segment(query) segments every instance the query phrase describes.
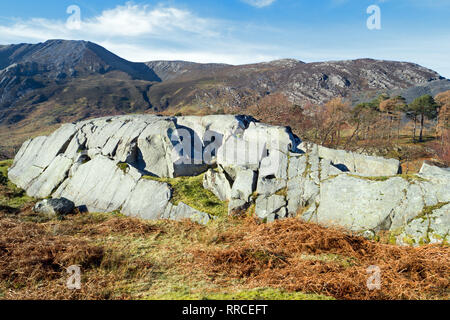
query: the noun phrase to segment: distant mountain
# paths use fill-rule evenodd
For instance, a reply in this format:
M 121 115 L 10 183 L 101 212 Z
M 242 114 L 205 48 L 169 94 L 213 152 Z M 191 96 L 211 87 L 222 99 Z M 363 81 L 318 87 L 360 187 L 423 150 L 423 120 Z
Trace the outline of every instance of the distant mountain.
M 322 103 L 339 96 L 352 100 L 363 93 L 369 95 L 382 91 L 402 90 L 420 85 L 425 86 L 430 83 L 443 79 L 439 74 L 433 71 L 412 63 L 366 59 L 310 63 L 289 59 L 284 59 L 270 62 L 237 66 L 221 65 L 204 65 L 175 62 L 148 62 L 147 65 L 151 66 L 160 77 L 166 80 L 150 89 L 150 95 L 155 106 L 163 109 L 168 105 L 174 106 L 193 105 L 216 107 L 223 105 L 245 107 L 246 99 L 249 95 L 258 98 L 274 92 L 283 92 L 294 101 L 299 104 L 307 102 Z
M 112 71 L 120 71 L 128 74 L 134 79 L 153 81 L 161 81 L 154 72 L 143 63 L 138 63 L 130 62 L 117 56 L 100 46 L 92 42 L 84 41 L 50 40 L 43 43 L 10 45 L 0 47 L 0 70 L 15 65 L 28 65 L 26 64 L 41 66 L 45 72 L 55 80 L 59 80 L 71 77 L 83 76 L 93 74 L 105 74 Z
M 7 45 L 0 46 L 0 148 L 6 145 L 14 146 L 22 143 L 25 139 L 38 133 L 46 133 L 62 122 L 71 121 L 106 115 L 142 112 L 158 112 L 169 108 L 194 110 L 204 108 L 214 112 L 227 107 L 244 108 L 265 96 L 277 92 L 282 92 L 299 105 L 306 102 L 321 103 L 338 96 L 348 99 L 355 103 L 367 100 L 381 92 L 399 92 L 412 99 L 424 92 L 436 93 L 450 89 L 450 83 L 436 72 L 412 63 L 366 59 L 310 63 L 292 59 L 285 59 L 268 62 L 235 66 L 224 64 L 203 64 L 184 61 L 152 61 L 144 63 L 134 63 L 121 58 L 98 45 L 86 41 L 50 40 L 43 43 Z
M 90 42 L 79 41 L 50 40 L 44 43 L 10 45 L 0 47 L 0 124 L 13 124 L 23 119 L 40 104 L 50 101 L 55 104 L 55 108 L 72 106 L 81 100 L 85 101 L 85 107 L 98 107 L 107 109 L 114 108 L 126 111 L 132 105 L 137 105 L 139 109 L 147 108 L 149 103 L 145 96 L 146 92 L 151 84 L 162 80 L 144 63 L 133 63 L 118 57 L 100 46 Z M 81 115 L 86 112 L 79 110 L 78 114 Z
M 216 72 L 223 70 L 225 68 L 231 66 L 226 64 L 213 64 L 215 63 L 205 64 L 183 61 L 150 61 L 145 64 L 152 69 L 157 75 L 161 80 L 166 81 L 171 80 L 182 77 L 187 78 L 192 78 L 201 77 Z

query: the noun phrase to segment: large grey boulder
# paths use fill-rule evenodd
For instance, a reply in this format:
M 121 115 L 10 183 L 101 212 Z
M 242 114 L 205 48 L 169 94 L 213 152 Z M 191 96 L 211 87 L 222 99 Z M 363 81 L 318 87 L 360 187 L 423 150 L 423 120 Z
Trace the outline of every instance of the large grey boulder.
M 267 196 L 274 194 L 287 188 L 287 181 L 284 179 L 272 178 L 270 179 L 266 177 L 259 177 L 256 190 L 257 194 Z
M 172 190 L 168 184 L 146 179 L 140 179 L 129 194 L 122 207 L 121 210 L 125 215 L 140 217 L 140 218 L 154 220 L 162 218 L 163 214 L 168 206 L 172 196 Z
M 201 224 L 206 224 L 213 218 L 208 214 L 200 211 L 193 208 L 182 202 L 177 205 L 169 205 L 164 215 L 165 218 L 173 220 L 178 220 L 189 219 L 194 222 Z
M 70 214 L 74 212 L 75 206 L 73 202 L 69 200 L 64 198 L 58 199 L 45 199 L 36 203 L 33 209 L 34 212 L 46 215 L 51 218 L 56 217 L 62 217 L 66 215 Z
M 38 137 L 34 139 L 26 141 L 22 146 L 15 158 L 13 164 L 8 173 L 8 176 L 11 181 L 18 186 L 24 189 L 28 189 L 34 180 L 50 165 L 57 155 L 64 153 L 73 136 L 75 135 L 76 129 L 75 125 L 70 124 L 66 124 L 52 134 L 48 137 Z
M 61 185 L 55 192 L 53 196 L 66 198 L 74 201 L 77 206 L 85 206 L 89 211 L 98 212 L 112 212 L 120 209 L 135 187 L 140 176 L 136 169 L 131 167 L 131 172 L 124 172 L 118 165 L 118 163 L 104 156 L 100 155 L 95 158 L 80 166 L 71 178 Z
M 255 122 L 251 122 L 248 127 L 245 131 L 243 135 L 243 140 L 248 141 L 252 145 L 263 145 L 268 150 L 277 150 L 287 154 L 290 151 L 296 151 L 298 145 L 301 142 L 299 138 L 294 135 L 289 127 L 275 126 L 262 123 Z
M 289 128 L 277 126 L 272 126 L 265 124 L 254 122 L 250 122 L 245 130 L 239 131 L 225 138 L 222 145 L 218 150 L 217 163 L 223 167 L 240 167 L 256 171 L 260 166 L 261 161 L 274 152 L 287 154 L 290 151 L 297 150 L 297 146 L 301 141 L 295 136 L 294 136 Z M 273 156 L 272 159 L 279 160 Z
M 252 170 L 257 170 L 266 150 L 265 148 L 265 144 L 254 144 L 247 140 L 243 140 L 242 136 L 232 135 L 225 138 L 222 144 L 217 151 L 217 164 L 224 168 L 231 169 L 237 167 Z
M 450 184 L 450 168 L 443 168 L 431 165 L 426 162 L 424 162 L 419 172 L 419 175 L 425 179 L 430 179 L 436 182 L 438 182 L 444 184 Z
M 8 173 L 10 180 L 26 190 L 28 195 L 39 198 L 51 196 L 68 198 L 76 204 L 90 211 L 99 211 L 110 212 L 119 210 L 128 215 L 139 216 L 148 219 L 158 219 L 166 217 L 173 219 L 191 218 L 204 224 L 211 217 L 185 204 L 172 205 L 172 191 L 169 185 L 155 181 L 144 179 L 144 175 L 170 178 L 180 176 L 196 175 L 204 172 L 216 161 L 217 151 L 223 138 L 242 133 L 253 119 L 245 116 L 219 116 L 174 118 L 149 115 L 131 115 L 129 116 L 105 117 L 64 125 L 48 137 L 39 137 L 25 141 Z M 221 198 L 228 200 L 231 196 L 231 184 L 223 178 Z M 213 140 L 219 138 L 207 164 L 203 156 L 204 150 L 213 147 Z M 241 179 L 239 192 L 246 192 L 244 179 Z
M 306 208 L 315 208 L 320 189 L 320 160 L 317 154 L 317 149 L 307 154 L 290 154 L 289 161 L 288 175 L 287 188 L 288 212 L 290 216 L 297 216 L 298 212 Z M 310 218 L 306 218 L 307 221 Z
M 231 199 L 241 199 L 249 202 L 250 197 L 254 191 L 256 187 L 255 188 L 256 182 L 256 178 L 257 176 L 255 171 L 248 169 L 239 169 L 236 175 L 236 178 L 233 184 L 231 191 Z
M 51 195 L 54 190 L 58 187 L 60 183 L 64 181 L 68 174 L 69 170 L 73 164 L 73 161 L 63 155 L 58 155 L 42 173 L 34 180 L 32 182 L 27 191 L 30 196 L 38 198 L 45 198 Z
M 229 213 L 231 214 L 243 211 L 250 205 L 251 197 L 256 188 L 257 175 L 256 172 L 250 169 L 238 168 L 236 172 L 236 177 L 233 184 L 231 191 L 231 200 L 229 203 Z
M 254 121 L 254 119 L 248 116 L 222 115 L 209 115 L 204 117 L 192 116 L 184 116 L 176 118 L 176 123 L 179 128 L 185 128 L 194 132 L 195 134 L 201 141 L 205 145 L 217 139 L 220 145 L 228 137 L 242 134 L 247 128 L 250 123 Z M 213 137 L 216 139 L 211 139 Z
M 171 132 L 174 132 L 176 128 L 174 123 L 170 121 L 158 121 L 149 126 L 146 127 L 137 140 L 137 145 L 142 155 L 139 161 L 143 164 L 139 168 L 157 176 L 164 177 L 174 177 L 174 170 L 172 149 Z

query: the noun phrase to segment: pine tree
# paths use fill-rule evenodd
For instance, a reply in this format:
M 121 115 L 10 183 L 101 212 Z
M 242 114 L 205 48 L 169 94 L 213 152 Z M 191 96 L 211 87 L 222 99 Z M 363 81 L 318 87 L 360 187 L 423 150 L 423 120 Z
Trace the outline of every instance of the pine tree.
M 416 127 L 416 121 L 420 118 L 420 127 L 419 142 L 423 142 L 423 133 L 425 117 L 431 120 L 436 118 L 438 109 L 438 106 L 432 96 L 428 95 L 424 95 L 417 98 L 408 106 L 407 111 L 407 115 L 408 113 L 413 116 L 414 122 L 414 132 Z M 414 133 L 414 141 L 415 139 L 415 131 Z

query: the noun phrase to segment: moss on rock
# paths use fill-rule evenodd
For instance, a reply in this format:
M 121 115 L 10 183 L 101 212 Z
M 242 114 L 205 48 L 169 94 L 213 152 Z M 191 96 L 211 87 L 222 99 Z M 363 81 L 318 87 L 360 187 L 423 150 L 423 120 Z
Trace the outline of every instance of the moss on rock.
M 215 196 L 212 192 L 203 188 L 203 178 L 204 174 L 191 177 L 161 178 L 150 176 L 143 176 L 144 179 L 153 180 L 166 183 L 172 187 L 173 191 L 171 202 L 175 205 L 177 205 L 182 202 L 198 210 L 214 216 L 218 216 L 227 215 L 228 211 L 228 206 L 226 201 L 222 201 Z
M 118 164 L 117 162 L 117 167 L 120 169 L 125 173 L 127 173 L 130 167 L 128 163 L 123 162 L 119 162 Z
M 8 168 L 13 164 L 13 160 L 4 160 L 0 162 L 0 188 L 2 189 L 0 193 L 0 207 L 4 207 L 8 211 L 12 211 L 17 210 L 22 208 L 26 205 L 34 201 L 33 198 L 26 195 L 25 191 L 13 184 L 8 178 Z

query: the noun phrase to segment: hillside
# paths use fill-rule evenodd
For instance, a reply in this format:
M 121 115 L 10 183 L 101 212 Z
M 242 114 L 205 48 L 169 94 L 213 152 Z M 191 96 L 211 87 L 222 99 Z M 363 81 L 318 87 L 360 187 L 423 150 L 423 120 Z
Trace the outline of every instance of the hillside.
M 164 77 L 169 71 L 170 75 L 167 81 L 151 88 L 150 94 L 156 106 L 159 100 L 161 109 L 167 106 L 167 100 L 171 106 L 191 104 L 208 106 L 214 108 L 239 106 L 245 107 L 249 95 L 256 99 L 271 93 L 282 92 L 296 103 L 302 104 L 306 102 L 323 103 L 335 97 L 345 97 L 350 99 L 359 94 L 374 95 L 378 92 L 386 92 L 394 90 L 401 90 L 420 85 L 426 85 L 442 78 L 439 74 L 433 71 L 412 63 L 366 59 L 310 63 L 289 59 L 284 59 L 270 62 L 237 66 L 215 65 L 191 65 L 166 63 L 160 70 L 165 72 L 157 73 Z M 146 63 L 154 68 L 155 63 Z M 450 88 L 450 84 L 446 84 L 445 88 Z
M 84 109 L 96 106 L 106 109 L 115 108 L 119 110 L 123 108 L 129 109 L 131 105 L 136 105 L 141 109 L 146 107 L 149 103 L 145 99 L 145 92 L 151 82 L 160 81 L 154 72 L 144 64 L 129 62 L 115 55 L 94 43 L 83 41 L 50 40 L 46 42 L 33 45 L 27 44 L 11 45 L 0 48 L 0 124 L 14 124 L 26 118 L 45 102 L 52 102 L 55 110 L 60 105 L 66 107 L 74 105 L 81 99 L 86 99 Z M 79 114 L 84 113 L 80 110 Z M 144 86 L 141 81 L 145 82 Z

